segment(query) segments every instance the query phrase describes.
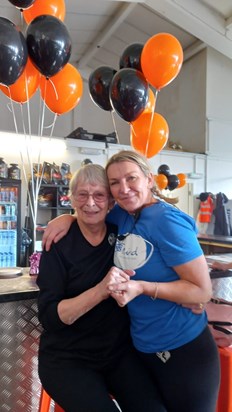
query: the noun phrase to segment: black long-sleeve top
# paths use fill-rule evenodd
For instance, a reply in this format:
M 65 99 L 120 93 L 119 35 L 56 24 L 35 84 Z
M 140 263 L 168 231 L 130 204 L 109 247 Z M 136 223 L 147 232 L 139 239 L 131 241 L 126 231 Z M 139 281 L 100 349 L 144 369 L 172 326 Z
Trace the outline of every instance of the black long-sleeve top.
M 59 317 L 57 311 L 57 305 L 63 299 L 72 298 L 93 287 L 101 281 L 113 264 L 114 242 L 117 231 L 116 225 L 108 224 L 106 238 L 97 246 L 92 246 L 81 233 L 78 224 L 74 221 L 67 235 L 56 244 L 53 244 L 49 252 L 43 251 L 40 262 L 39 274 L 37 280 L 40 291 L 38 301 L 39 319 L 44 329 L 41 338 L 39 352 L 40 362 L 50 362 L 54 365 L 59 363 L 59 361 L 72 362 L 76 359 L 91 367 L 100 367 L 109 366 L 120 357 L 123 353 L 132 347 L 129 330 L 129 320 L 126 308 L 120 308 L 114 299 L 110 297 L 100 303 L 78 319 L 71 325 L 64 324 Z

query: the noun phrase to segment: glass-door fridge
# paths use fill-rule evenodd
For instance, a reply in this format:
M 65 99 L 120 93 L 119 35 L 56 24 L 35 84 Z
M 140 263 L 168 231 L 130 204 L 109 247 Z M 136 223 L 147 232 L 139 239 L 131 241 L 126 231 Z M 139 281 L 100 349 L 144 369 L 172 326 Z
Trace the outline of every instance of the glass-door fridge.
M 20 220 L 21 214 L 21 180 L 13 179 L 0 178 L 0 267 L 15 267 L 19 265 L 20 259 L 21 235 L 21 224 Z

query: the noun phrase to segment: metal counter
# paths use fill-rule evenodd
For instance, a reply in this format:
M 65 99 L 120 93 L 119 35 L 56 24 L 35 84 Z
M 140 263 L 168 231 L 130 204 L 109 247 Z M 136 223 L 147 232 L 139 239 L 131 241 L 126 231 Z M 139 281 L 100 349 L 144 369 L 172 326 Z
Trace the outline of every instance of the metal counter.
M 16 278 L 6 279 L 0 279 L 0 408 L 1 412 L 37 412 L 39 404 L 40 388 L 40 383 L 37 371 L 38 360 L 37 359 L 39 339 L 42 330 L 37 317 L 37 302 L 38 288 L 36 284 L 36 278 L 28 275 L 28 270 L 24 270 L 23 275 Z

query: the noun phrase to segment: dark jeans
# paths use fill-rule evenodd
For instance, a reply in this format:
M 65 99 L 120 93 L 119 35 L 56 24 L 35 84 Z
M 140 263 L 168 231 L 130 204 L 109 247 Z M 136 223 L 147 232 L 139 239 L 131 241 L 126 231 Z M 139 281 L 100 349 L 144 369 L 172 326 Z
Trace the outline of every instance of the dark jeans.
M 138 353 L 151 372 L 155 383 L 165 403 L 168 412 L 215 412 L 220 380 L 220 364 L 218 352 L 215 342 L 208 328 L 208 326 L 195 340 L 177 349 L 169 351 L 170 357 L 165 363 L 155 354 Z M 163 353 L 166 358 L 168 354 Z
M 154 384 L 148 372 L 139 357 L 133 352 L 121 358 L 114 367 L 108 369 L 103 371 L 98 371 L 82 366 L 78 362 L 74 362 L 69 365 L 60 363 L 54 369 L 39 362 L 39 373 L 40 379 L 44 388 L 57 403 L 67 412 L 118 412 L 117 408 L 111 399 L 109 393 L 113 394 L 123 412 L 167 412 L 162 403 L 158 395 Z

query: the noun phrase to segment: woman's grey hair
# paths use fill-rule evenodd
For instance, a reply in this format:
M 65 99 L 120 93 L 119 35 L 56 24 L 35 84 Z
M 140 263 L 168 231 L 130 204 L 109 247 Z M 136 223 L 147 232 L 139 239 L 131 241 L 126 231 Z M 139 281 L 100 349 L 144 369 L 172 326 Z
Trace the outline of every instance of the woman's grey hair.
M 69 188 L 69 196 L 74 196 L 77 190 L 78 186 L 78 184 L 86 184 L 97 185 L 99 184 L 105 187 L 109 194 L 110 194 L 110 190 L 108 181 L 107 176 L 105 170 L 101 165 L 89 163 L 83 166 L 75 172 L 70 181 Z
M 113 164 L 127 161 L 135 163 L 141 170 L 146 177 L 147 177 L 151 174 L 153 174 L 147 158 L 141 154 L 135 151 L 131 150 L 122 150 L 112 156 L 111 157 L 108 161 L 105 168 L 106 172 L 107 173 L 109 166 Z M 154 179 L 153 181 L 153 187 L 151 188 L 151 192 L 156 196 L 169 203 L 174 204 L 178 203 L 179 198 L 170 198 L 163 195 L 157 187 Z

